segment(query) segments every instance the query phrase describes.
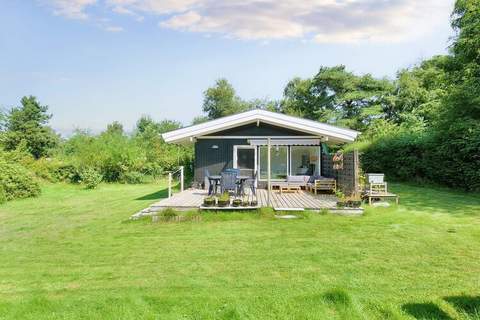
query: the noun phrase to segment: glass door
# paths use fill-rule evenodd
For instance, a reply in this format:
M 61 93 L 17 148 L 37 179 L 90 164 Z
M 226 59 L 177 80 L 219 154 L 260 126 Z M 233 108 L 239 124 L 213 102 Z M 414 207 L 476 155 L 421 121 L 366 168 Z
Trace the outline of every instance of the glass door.
M 233 167 L 240 170 L 240 174 L 243 175 L 253 177 L 254 173 L 256 170 L 256 148 L 253 146 L 243 146 L 237 145 L 239 146 L 234 146 Z

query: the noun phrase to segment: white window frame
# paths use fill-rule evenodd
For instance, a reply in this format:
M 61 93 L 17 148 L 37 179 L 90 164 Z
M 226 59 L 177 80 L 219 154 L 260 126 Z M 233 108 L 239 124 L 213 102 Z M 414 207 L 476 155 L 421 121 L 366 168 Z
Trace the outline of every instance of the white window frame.
M 278 145 L 279 148 L 283 147 L 287 148 L 286 156 L 287 172 L 287 177 L 290 173 L 290 146 L 286 145 Z M 257 167 L 260 168 L 260 159 L 261 161 L 260 152 L 260 148 L 263 147 L 268 147 L 266 146 L 258 146 L 258 155 L 259 153 L 258 159 L 258 163 Z M 261 181 L 266 181 L 269 179 L 262 179 L 261 177 L 260 170 L 258 173 L 258 180 Z M 272 177 L 271 181 L 286 181 L 286 179 L 273 179 Z M 273 149 L 276 147 L 278 147 L 276 145 L 271 145 L 272 150 Z
M 292 165 L 292 149 L 294 149 L 294 147 L 316 147 L 317 149 L 317 155 L 316 172 L 314 172 L 314 176 L 316 174 L 320 175 L 321 173 L 321 146 L 309 145 L 293 145 L 289 146 L 289 175 L 293 175 L 291 171 Z
M 237 159 L 238 161 L 237 150 L 240 149 L 253 149 L 254 151 L 254 170 L 256 173 L 257 169 L 257 149 L 255 146 L 247 145 L 234 145 L 233 148 L 233 167 L 234 169 L 238 169 Z

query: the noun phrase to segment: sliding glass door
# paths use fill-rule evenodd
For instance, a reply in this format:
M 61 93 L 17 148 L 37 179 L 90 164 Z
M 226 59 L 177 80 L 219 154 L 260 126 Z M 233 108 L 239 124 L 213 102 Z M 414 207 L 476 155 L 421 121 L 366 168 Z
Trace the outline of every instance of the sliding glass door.
M 286 180 L 287 176 L 300 176 L 320 174 L 320 146 L 279 146 L 271 145 L 271 180 Z M 262 180 L 267 180 L 268 153 L 267 146 L 259 146 L 258 158 L 259 178 Z
M 271 180 L 286 180 L 288 173 L 288 146 L 271 146 Z M 259 156 L 260 180 L 267 180 L 268 176 L 268 150 L 267 146 L 259 146 Z

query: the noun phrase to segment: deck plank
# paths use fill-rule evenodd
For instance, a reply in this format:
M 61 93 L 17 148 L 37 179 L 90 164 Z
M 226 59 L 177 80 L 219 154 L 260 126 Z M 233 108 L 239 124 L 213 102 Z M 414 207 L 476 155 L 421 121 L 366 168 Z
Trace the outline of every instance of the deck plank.
M 284 208 L 297 208 L 318 209 L 335 207 L 337 198 L 333 195 L 319 194 L 316 195 L 307 191 L 303 190 L 293 193 L 284 193 L 280 194 L 277 190 L 272 190 L 271 197 L 271 207 Z M 203 203 L 203 199 L 207 194 L 206 190 L 194 189 L 189 189 L 182 192 L 173 194 L 171 198 L 162 199 L 152 205 L 152 207 L 159 208 L 175 207 L 176 208 L 198 208 Z M 257 199 L 259 206 L 264 207 L 268 206 L 268 191 L 265 189 L 257 189 Z M 250 200 L 254 198 L 249 191 L 247 195 Z

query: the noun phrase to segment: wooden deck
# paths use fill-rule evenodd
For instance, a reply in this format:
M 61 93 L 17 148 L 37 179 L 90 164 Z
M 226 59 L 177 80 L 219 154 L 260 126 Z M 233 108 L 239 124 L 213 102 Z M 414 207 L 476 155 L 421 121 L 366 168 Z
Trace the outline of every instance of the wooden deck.
M 268 206 L 268 192 L 264 189 L 257 189 L 257 199 L 259 207 L 272 207 L 276 209 L 307 209 L 311 210 L 330 209 L 336 207 L 337 198 L 333 195 L 323 194 L 316 195 L 310 192 L 303 190 L 296 192 L 280 194 L 279 190 L 273 190 L 271 194 L 271 202 Z M 148 208 L 136 214 L 131 218 L 139 217 L 168 208 L 173 208 L 177 210 L 186 210 L 197 209 L 202 205 L 204 197 L 207 197 L 207 191 L 199 189 L 189 189 L 175 194 L 170 198 L 163 199 L 155 203 Z M 253 195 L 248 195 L 250 200 L 254 199 Z

